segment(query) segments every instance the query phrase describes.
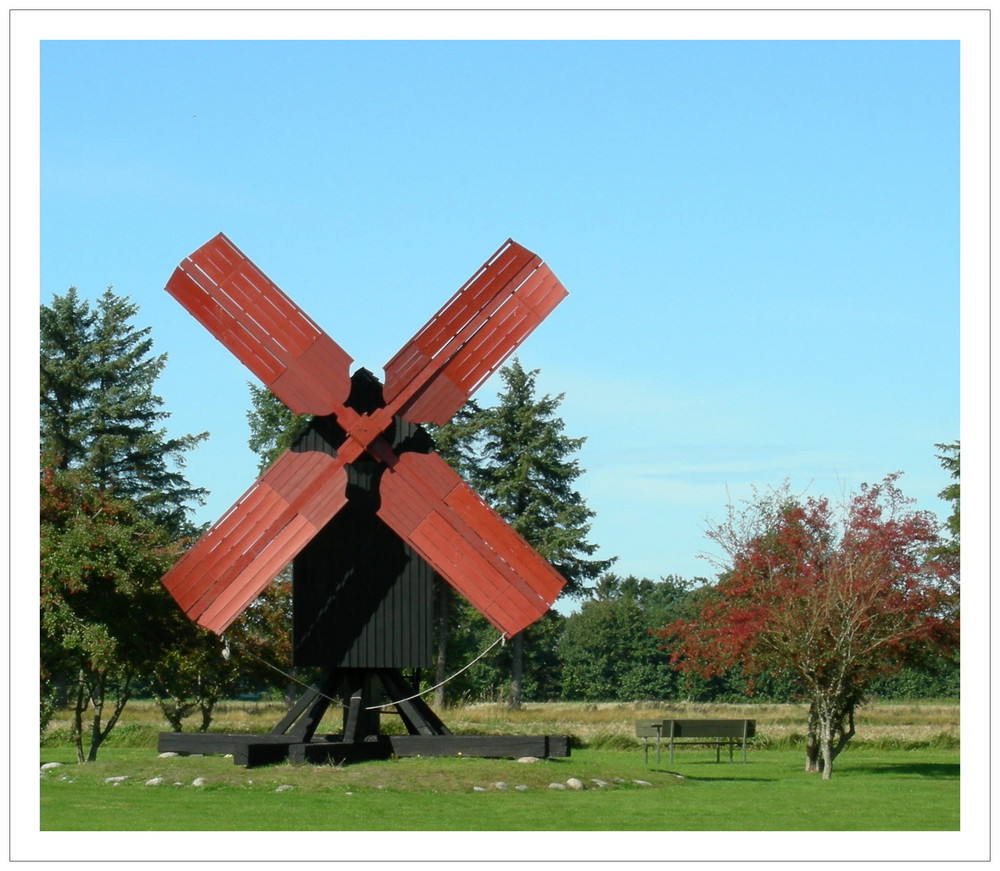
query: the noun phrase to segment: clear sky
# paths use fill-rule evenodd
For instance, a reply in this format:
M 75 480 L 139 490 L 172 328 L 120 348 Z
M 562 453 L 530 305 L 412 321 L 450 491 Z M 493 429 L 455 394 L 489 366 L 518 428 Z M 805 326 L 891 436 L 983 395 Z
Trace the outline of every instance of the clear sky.
M 789 479 L 796 490 L 833 497 L 899 469 L 904 491 L 943 516 L 936 494 L 948 483 L 933 446 L 959 437 L 959 43 L 955 41 L 86 41 L 45 41 L 41 51 L 41 294 L 44 302 L 72 285 L 91 299 L 109 285 L 133 299 L 169 362 L 159 386 L 174 433 L 210 430 L 212 439 L 189 458 L 188 478 L 213 494 L 198 518 L 212 521 L 252 482 L 256 460 L 247 447 L 248 372 L 161 289 L 177 262 L 217 232 L 224 232 L 361 364 L 376 371 L 508 235 L 541 255 L 565 284 L 570 295 L 517 352 L 524 367 L 538 369 L 541 391 L 566 394 L 560 410 L 570 436 L 586 436 L 579 489 L 596 515 L 591 537 L 622 574 L 704 576 L 705 519 L 720 518 L 727 502 Z M 499 385 L 494 379 L 476 397 L 490 404 Z

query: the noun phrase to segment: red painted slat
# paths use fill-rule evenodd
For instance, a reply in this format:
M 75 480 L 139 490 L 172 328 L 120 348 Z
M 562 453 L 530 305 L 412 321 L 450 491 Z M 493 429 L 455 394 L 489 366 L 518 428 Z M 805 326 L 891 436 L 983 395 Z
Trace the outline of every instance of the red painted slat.
M 564 584 L 563 579 L 460 479 L 436 454 L 402 454 L 396 465 L 382 475 L 380 517 L 447 581 L 483 614 L 509 636 L 521 630 L 544 614 Z
M 178 266 L 167 285 L 171 294 L 295 413 L 330 414 L 340 409 L 350 390 L 349 370 L 352 359 L 223 235 L 219 234 L 196 251 Z
M 209 531 L 163 576 L 162 582 L 189 616 L 201 625 L 216 631 L 232 622 L 273 578 L 277 575 L 346 502 L 346 471 L 336 458 L 317 452 L 299 453 L 285 452 Z
M 567 293 L 546 265 L 535 255 L 510 240 L 403 348 L 386 366 L 386 399 L 394 411 L 415 422 L 445 423 L 461 405 L 507 358 Z
M 202 612 L 198 619 L 198 624 L 220 635 L 274 579 L 290 561 L 288 554 L 296 555 L 316 535 L 317 529 L 301 515 L 297 515 L 276 535 L 270 547 L 265 551 L 228 587 Z
M 388 397 L 393 399 L 398 386 L 402 387 L 414 377 L 418 368 L 445 345 L 481 311 L 507 283 L 515 279 L 519 271 L 536 259 L 534 255 L 509 239 L 445 304 L 413 337 L 386 366 Z
M 474 332 L 504 298 L 511 293 L 539 261 L 536 255 L 509 239 L 411 339 L 385 367 L 386 377 L 385 397 L 388 403 L 394 402 L 422 372 L 433 358 L 444 353 L 443 363 L 463 339 L 456 337 Z
M 252 510 L 244 512 L 241 526 L 230 533 L 225 542 L 226 549 L 218 548 L 217 560 L 205 559 L 196 571 L 202 580 L 197 584 L 198 598 L 188 609 L 188 614 L 200 622 L 202 613 L 231 590 L 244 588 L 258 570 L 261 563 L 277 553 L 276 559 L 284 561 L 261 586 L 269 582 L 344 503 L 344 472 L 333 458 L 322 454 L 296 454 L 287 451 L 265 474 L 266 482 L 258 481 L 259 489 L 265 494 Z M 294 551 L 289 554 L 286 531 L 289 526 L 296 527 L 300 520 L 308 524 L 311 531 L 305 538 L 294 542 Z M 336 494 L 326 514 L 317 511 L 314 503 L 317 491 Z M 247 598 L 240 610 L 250 602 Z M 231 621 L 238 612 L 228 616 Z

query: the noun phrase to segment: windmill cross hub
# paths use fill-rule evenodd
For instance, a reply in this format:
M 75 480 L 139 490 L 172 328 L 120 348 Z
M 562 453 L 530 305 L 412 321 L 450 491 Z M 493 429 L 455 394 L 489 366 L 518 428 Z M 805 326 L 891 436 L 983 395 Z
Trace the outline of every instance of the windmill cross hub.
M 314 620 L 292 599 L 305 639 L 345 634 L 354 646 L 309 648 L 329 651 L 334 669 L 356 664 L 368 669 L 362 676 L 339 672 L 324 681 L 355 681 L 348 698 L 361 698 L 379 680 L 390 694 L 404 685 L 385 668 L 384 658 L 407 659 L 388 640 L 375 652 L 358 653 L 376 624 L 419 637 L 424 650 L 430 635 L 423 627 L 432 574 L 443 578 L 508 638 L 544 615 L 566 582 L 436 454 L 420 423 L 444 424 L 566 295 L 565 289 L 538 256 L 509 239 L 385 365 L 384 385 L 364 370 L 350 374 L 352 359 L 222 233 L 181 262 L 167 283 L 167 290 L 294 413 L 314 416 L 309 432 L 280 456 L 163 577 L 161 581 L 190 619 L 220 635 L 290 562 L 297 576 L 310 577 L 311 595 L 320 603 Z M 443 736 L 430 709 L 412 708 L 405 715 L 409 727 Z M 341 608 L 346 615 L 343 629 L 318 619 Z

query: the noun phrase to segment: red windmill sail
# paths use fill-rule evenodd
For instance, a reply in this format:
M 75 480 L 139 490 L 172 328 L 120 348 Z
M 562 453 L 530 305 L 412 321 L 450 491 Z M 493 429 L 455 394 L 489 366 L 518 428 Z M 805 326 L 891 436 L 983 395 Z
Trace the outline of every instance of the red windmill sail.
M 395 415 L 414 422 L 445 423 L 567 293 L 539 257 L 509 239 L 386 366 L 385 407 L 363 414 L 348 406 L 351 358 L 221 233 L 181 263 L 166 289 L 296 414 L 332 415 L 347 437 L 335 455 L 286 451 L 163 578 L 163 583 L 193 621 L 221 633 L 347 502 L 345 467 L 364 453 L 387 466 L 381 479 L 378 517 L 508 637 L 537 620 L 554 601 L 565 581 L 436 455 L 409 452 L 397 455 L 383 435 Z

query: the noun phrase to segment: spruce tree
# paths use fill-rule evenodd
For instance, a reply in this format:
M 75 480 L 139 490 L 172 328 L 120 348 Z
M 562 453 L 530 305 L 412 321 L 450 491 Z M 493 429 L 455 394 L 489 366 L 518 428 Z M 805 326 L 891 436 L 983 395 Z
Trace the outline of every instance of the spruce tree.
M 187 513 L 191 503 L 202 503 L 206 490 L 190 486 L 183 473 L 184 455 L 207 437 L 207 433 L 169 438 L 162 423 L 170 415 L 162 409 L 162 399 L 154 393 L 154 384 L 165 366 L 166 354 L 152 355 L 151 329 L 133 325 L 138 306 L 107 288 L 93 307 L 72 288 L 41 309 L 40 422 L 40 449 L 59 469 L 79 469 L 88 473 L 99 488 L 135 504 L 144 515 L 174 532 L 188 531 Z
M 575 456 L 586 440 L 565 435 L 565 425 L 557 413 L 564 394 L 537 396 L 536 379 L 539 370 L 525 370 L 516 358 L 500 371 L 504 386 L 496 406 L 480 409 L 443 433 L 448 439 L 457 436 L 465 446 L 460 462 L 452 462 L 490 506 L 568 581 L 562 594 L 576 599 L 586 593 L 588 583 L 594 581 L 612 565 L 613 559 L 594 559 L 598 546 L 589 541 L 590 520 L 594 515 L 575 486 L 583 470 Z M 524 665 L 539 658 L 525 655 L 525 641 L 549 644 L 545 630 L 548 621 L 540 621 L 515 637 L 499 658 L 506 660 L 511 676 L 508 704 L 519 708 L 525 684 Z M 532 686 L 552 688 L 550 676 L 530 676 Z M 457 455 L 458 448 L 450 445 L 449 455 Z
M 556 415 L 565 394 L 536 396 L 537 370 L 526 371 L 516 358 L 500 372 L 505 387 L 499 396 L 499 404 L 483 410 L 480 433 L 483 453 L 479 466 L 473 473 L 474 484 L 481 496 L 567 580 L 562 594 L 576 599 L 586 593 L 588 582 L 595 581 L 615 560 L 592 558 L 599 548 L 588 540 L 590 521 L 594 515 L 575 486 L 583 470 L 575 456 L 587 439 L 566 437 L 564 421 Z

